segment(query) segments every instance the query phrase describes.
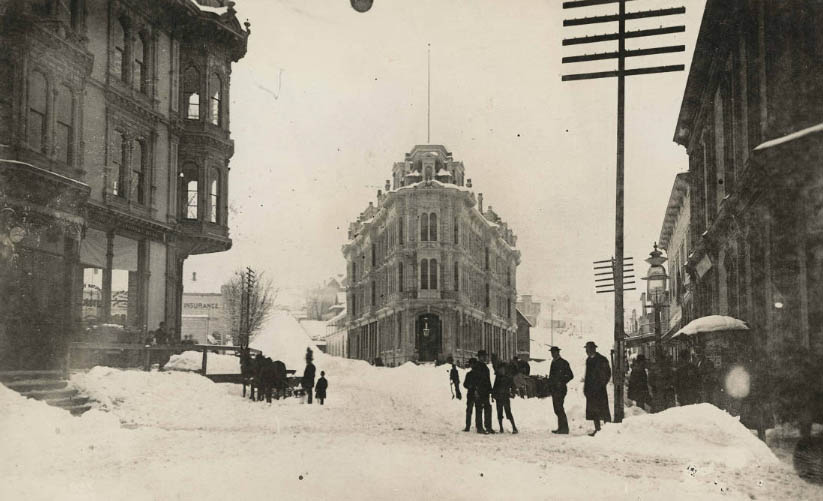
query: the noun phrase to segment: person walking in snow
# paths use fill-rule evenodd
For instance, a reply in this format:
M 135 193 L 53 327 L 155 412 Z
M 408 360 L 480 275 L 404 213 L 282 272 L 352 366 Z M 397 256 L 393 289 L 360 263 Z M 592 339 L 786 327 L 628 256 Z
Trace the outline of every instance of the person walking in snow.
M 467 401 L 466 401 L 465 424 L 464 432 L 470 432 L 472 413 L 476 403 L 477 375 L 476 368 L 477 360 L 473 357 L 469 359 L 468 364 L 470 368 L 464 379 L 464 387 L 466 390 Z M 482 428 L 482 424 L 478 418 L 477 424 L 478 433 Z
M 511 410 L 510 399 L 513 388 L 513 381 L 511 377 L 506 374 L 508 364 L 500 363 L 496 370 L 494 385 L 492 391 L 495 401 L 500 433 L 504 433 L 503 422 L 503 417 L 504 411 L 506 417 L 510 422 L 512 426 L 512 434 L 517 434 L 518 432 Z
M 462 397 L 460 390 L 460 386 L 459 373 L 454 362 L 452 357 L 450 356 L 447 362 L 451 364 L 450 374 L 449 372 L 450 379 L 450 383 L 453 387 L 454 391 L 453 398 L 455 397 L 461 401 Z
M 551 364 L 548 382 L 553 402 L 553 408 L 558 420 L 558 428 L 551 432 L 557 434 L 569 434 L 568 420 L 564 408 L 564 402 L 567 392 L 567 385 L 574 377 L 573 373 L 568 362 L 560 356 L 560 348 L 556 346 L 552 346 L 550 350 L 553 360 Z
M 601 429 L 600 422 L 611 422 L 608 398 L 607 385 L 611 377 L 611 371 L 608 360 L 604 355 L 597 353 L 597 345 L 589 340 L 584 346 L 587 354 L 586 365 L 586 372 L 584 380 L 584 394 L 586 398 L 586 419 L 594 422 L 595 430 L 588 435 L 593 436 Z
M 475 411 L 476 413 L 476 425 L 478 433 L 493 434 L 495 433 L 492 427 L 491 412 L 491 406 L 489 399 L 492 392 L 492 387 L 489 369 L 487 365 L 487 354 L 485 350 L 479 350 L 477 354 L 478 361 L 476 365 L 477 374 Z
M 636 358 L 629 377 L 628 390 L 627 395 L 629 399 L 634 401 L 637 406 L 645 410 L 645 406 L 649 400 L 648 376 L 646 370 L 646 359 L 645 355 L 641 353 Z
M 321 376 L 318 380 L 316 384 L 315 391 L 315 396 L 319 402 L 320 405 L 324 405 L 324 401 L 326 397 L 326 392 L 328 387 L 328 383 L 325 377 L 325 372 L 321 370 Z
M 316 369 L 313 363 L 313 353 L 311 349 L 307 348 L 305 359 L 306 359 L 306 367 L 305 367 L 301 383 L 302 383 L 302 387 L 307 396 L 307 403 L 312 405 L 312 392 L 315 381 Z
M 700 347 L 697 350 L 697 361 L 696 366 L 699 391 L 699 402 L 715 404 L 715 395 L 717 384 L 717 378 L 714 364 L 706 355 L 704 348 Z

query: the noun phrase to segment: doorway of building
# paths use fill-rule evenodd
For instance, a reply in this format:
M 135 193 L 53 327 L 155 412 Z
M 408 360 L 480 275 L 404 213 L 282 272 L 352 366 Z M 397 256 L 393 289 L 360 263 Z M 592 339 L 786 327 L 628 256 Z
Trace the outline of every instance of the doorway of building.
M 441 322 L 438 315 L 428 313 L 419 316 L 416 321 L 416 328 L 419 352 L 418 361 L 436 361 L 441 347 Z

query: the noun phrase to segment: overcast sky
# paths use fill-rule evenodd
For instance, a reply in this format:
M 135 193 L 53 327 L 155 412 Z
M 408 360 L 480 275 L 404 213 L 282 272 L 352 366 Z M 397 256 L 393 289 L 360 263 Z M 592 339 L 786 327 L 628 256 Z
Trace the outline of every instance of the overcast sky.
M 516 232 L 523 260 L 518 270 L 518 292 L 557 296 L 568 295 L 572 302 L 610 326 L 613 300 L 610 295 L 594 295 L 592 261 L 609 258 L 614 252 L 616 116 L 616 79 L 561 83 L 560 74 L 614 69 L 615 61 L 560 65 L 562 55 L 616 50 L 616 42 L 562 48 L 563 37 L 616 31 L 616 24 L 563 29 L 561 19 L 617 10 L 612 5 L 563 11 L 561 0 L 376 0 L 368 13 L 356 13 L 346 0 L 238 0 L 238 19 L 252 22 L 247 56 L 233 67 L 231 86 L 231 133 L 237 145 L 230 172 L 230 225 L 234 246 L 230 252 L 189 258 L 185 271 L 197 271 L 199 288 L 213 283 L 215 289 L 238 267 L 251 265 L 267 271 L 281 287 L 308 287 L 346 270 L 341 251 L 348 225 L 375 197 L 397 161 L 416 144 L 426 144 L 427 44 L 431 43 L 431 144 L 444 144 L 465 167 L 475 189 Z M 688 71 L 627 78 L 625 255 L 634 257 L 640 276 L 646 273 L 644 260 L 658 236 L 675 174 L 688 168 L 685 150 L 671 142 Z M 630 59 L 627 68 L 681 63 L 689 66 L 705 0 L 688 1 L 686 15 L 631 22 L 627 29 L 686 23 L 687 33 L 629 41 L 628 48 L 685 43 L 686 53 Z M 628 11 L 683 5 L 669 0 L 640 0 L 628 3 Z M 626 308 L 637 307 L 639 291 L 626 293 Z

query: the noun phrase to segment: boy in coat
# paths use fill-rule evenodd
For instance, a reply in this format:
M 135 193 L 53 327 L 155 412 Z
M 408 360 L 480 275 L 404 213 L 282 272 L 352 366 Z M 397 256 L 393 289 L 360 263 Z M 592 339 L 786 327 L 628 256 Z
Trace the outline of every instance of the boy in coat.
M 551 432 L 557 434 L 569 434 L 568 420 L 564 408 L 564 401 L 567 394 L 567 385 L 574 377 L 573 373 L 567 361 L 560 356 L 560 348 L 556 346 L 552 346 L 550 350 L 553 360 L 551 364 L 548 383 L 550 388 L 553 404 L 553 408 L 558 420 L 558 428 Z
M 325 372 L 321 370 L 321 376 L 316 383 L 315 390 L 316 394 L 315 395 L 320 405 L 323 405 L 326 397 L 326 391 L 328 387 L 328 383 L 325 377 Z
M 517 434 L 518 432 L 511 410 L 510 403 L 510 398 L 513 387 L 513 381 L 511 377 L 506 374 L 506 364 L 499 364 L 496 370 L 496 376 L 492 391 L 496 405 L 497 416 L 500 433 L 504 433 L 503 422 L 503 416 L 504 412 L 507 419 L 511 422 L 512 428 L 512 434 Z

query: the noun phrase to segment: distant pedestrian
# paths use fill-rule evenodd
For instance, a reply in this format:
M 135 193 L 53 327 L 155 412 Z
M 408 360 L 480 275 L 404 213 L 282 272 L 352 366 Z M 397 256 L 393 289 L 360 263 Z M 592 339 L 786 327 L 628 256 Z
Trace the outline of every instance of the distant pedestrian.
M 477 375 L 476 394 L 475 408 L 476 416 L 475 416 L 478 433 L 493 434 L 495 433 L 492 427 L 491 412 L 491 405 L 489 399 L 492 391 L 492 387 L 489 369 L 487 365 L 487 354 L 485 350 L 479 350 L 477 354 L 478 361 L 476 364 Z
M 328 382 L 325 376 L 325 372 L 321 370 L 321 376 L 318 380 L 316 384 L 315 391 L 315 395 L 320 405 L 324 405 L 324 401 L 326 398 L 326 394 L 328 386 Z
M 452 365 L 449 373 L 450 379 L 450 384 L 452 385 L 454 393 L 452 398 L 463 399 L 460 390 L 460 384 L 459 373 L 455 364 L 452 357 L 449 357 L 448 362 Z
M 573 373 L 567 361 L 560 356 L 560 348 L 556 346 L 552 346 L 550 350 L 553 360 L 551 364 L 548 382 L 553 402 L 553 408 L 558 420 L 558 427 L 551 433 L 560 434 L 569 434 L 569 427 L 567 417 L 564 408 L 564 402 L 567 391 L 567 385 L 574 377 Z
M 699 377 L 696 365 L 691 362 L 690 358 L 690 354 L 688 350 L 680 350 L 677 365 L 674 375 L 674 385 L 677 401 L 682 406 L 697 403 L 699 391 Z
M 646 358 L 644 354 L 639 354 L 636 358 L 629 377 L 628 390 L 628 398 L 634 401 L 637 406 L 645 410 L 645 407 L 648 402 L 650 397 L 648 383 L 648 376 L 646 370 Z
M 472 357 L 468 362 L 470 369 L 466 375 L 463 384 L 466 391 L 467 400 L 466 404 L 465 425 L 464 432 L 470 431 L 472 414 L 476 401 L 477 374 L 476 369 L 477 359 Z M 482 423 L 478 421 L 478 432 L 482 432 Z
M 611 370 L 607 358 L 597 352 L 597 345 L 590 340 L 585 346 L 587 355 L 586 364 L 586 372 L 584 380 L 584 394 L 586 398 L 586 419 L 594 422 L 595 430 L 588 435 L 593 436 L 601 430 L 600 422 L 611 422 L 608 398 L 607 385 L 611 377 Z
M 154 332 L 150 334 L 150 336 L 156 346 L 165 346 L 169 344 L 169 335 L 164 321 L 160 321 L 158 327 Z M 171 356 L 170 352 L 163 350 L 155 352 L 157 353 L 158 369 L 163 370 L 164 366 L 170 360 Z
M 312 392 L 315 380 L 316 369 L 313 363 L 313 351 L 308 347 L 305 355 L 306 363 L 301 383 L 302 383 L 302 387 L 307 396 L 307 403 L 312 405 Z
M 649 385 L 651 390 L 652 404 L 652 412 L 660 412 L 674 406 L 675 404 L 674 374 L 670 359 L 665 353 L 659 353 L 652 368 L 649 379 Z
M 697 361 L 696 365 L 699 391 L 698 402 L 709 403 L 716 405 L 716 401 L 715 396 L 717 384 L 717 377 L 714 363 L 706 356 L 705 349 L 701 347 L 697 349 Z
M 518 432 L 511 410 L 510 399 L 513 388 L 513 382 L 512 377 L 506 374 L 507 364 L 501 362 L 496 369 L 495 380 L 493 388 L 493 394 L 495 402 L 500 433 L 504 433 L 503 422 L 503 414 L 509 420 L 512 426 L 512 434 L 517 434 Z

